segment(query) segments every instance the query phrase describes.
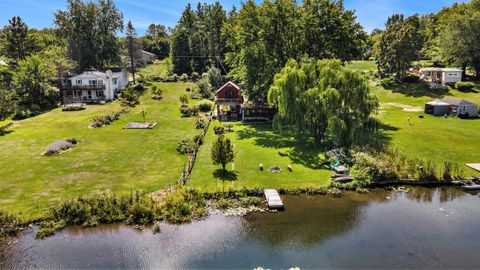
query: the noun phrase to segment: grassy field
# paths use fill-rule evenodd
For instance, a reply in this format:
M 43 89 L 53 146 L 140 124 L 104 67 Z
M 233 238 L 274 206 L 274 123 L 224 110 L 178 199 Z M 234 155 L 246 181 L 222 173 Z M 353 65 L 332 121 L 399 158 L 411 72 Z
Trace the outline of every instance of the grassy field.
M 194 127 L 194 118 L 181 118 L 179 110 L 179 96 L 185 94 L 185 89 L 192 85 L 183 83 L 157 83 L 164 91 L 164 100 L 155 101 L 150 98 L 148 92 L 141 98 L 141 103 L 129 113 L 109 126 L 98 129 L 89 129 L 88 126 L 95 115 L 102 115 L 120 109 L 119 103 L 115 102 L 104 105 L 89 105 L 86 110 L 75 112 L 63 112 L 57 109 L 32 118 L 16 122 L 12 132 L 0 138 L 0 147 L 2 154 L 0 161 L 0 207 L 23 217 L 39 217 L 49 205 L 62 199 L 95 192 L 107 191 L 126 192 L 135 189 L 154 191 L 175 183 L 178 180 L 187 158 L 176 153 L 176 145 L 181 139 L 192 136 L 198 132 Z M 79 146 L 59 156 L 49 157 L 41 155 L 46 146 L 58 140 L 75 137 L 79 140 Z M 145 108 L 147 121 L 159 121 L 159 125 L 154 130 L 123 130 L 122 126 L 131 121 L 142 121 L 141 108 Z
M 447 160 L 460 164 L 480 162 L 480 153 L 474 150 L 480 139 L 480 119 L 472 120 L 463 120 L 455 117 L 447 118 L 427 115 L 423 112 L 425 102 L 446 97 L 464 98 L 480 105 L 480 91 L 479 87 L 469 92 L 461 92 L 452 88 L 445 91 L 430 90 L 423 82 L 391 86 L 386 89 L 376 82 L 375 89 L 381 106 L 378 117 L 386 126 L 385 132 L 392 145 L 411 157 L 423 158 L 441 163 Z M 353 68 L 372 71 L 376 69 L 375 64 L 370 61 L 358 61 L 351 64 Z M 469 173 L 475 173 L 471 170 L 465 170 Z M 419 118 L 420 115 L 425 115 L 423 119 Z M 412 126 L 408 123 L 409 116 Z
M 225 135 L 232 139 L 235 149 L 234 172 L 225 177 L 221 175 L 218 165 L 213 165 L 210 156 L 211 146 L 216 136 L 213 132 L 213 127 L 221 124 L 217 121 L 212 123 L 205 138 L 205 142 L 200 151 L 189 185 L 205 191 L 220 191 L 230 189 L 238 189 L 244 187 L 252 188 L 257 187 L 266 188 L 285 187 L 289 188 L 319 186 L 330 184 L 330 172 L 320 165 L 323 155 L 313 149 L 313 146 L 309 140 L 296 140 L 293 136 L 275 134 L 272 130 L 271 124 L 250 124 L 234 123 L 234 131 Z M 273 166 L 278 166 L 283 170 L 279 173 L 271 173 L 266 170 Z M 289 172 L 287 168 L 288 163 L 292 165 L 293 171 Z M 259 171 L 259 164 L 264 164 L 264 171 Z M 230 164 L 226 167 L 231 171 L 233 166 Z

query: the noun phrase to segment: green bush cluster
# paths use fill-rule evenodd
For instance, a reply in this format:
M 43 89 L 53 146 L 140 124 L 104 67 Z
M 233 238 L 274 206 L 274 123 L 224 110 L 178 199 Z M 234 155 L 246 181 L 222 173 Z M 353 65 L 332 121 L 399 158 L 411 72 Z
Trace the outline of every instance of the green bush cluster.
M 183 140 L 179 142 L 176 148 L 177 151 L 181 154 L 186 154 L 184 155 L 192 154 L 195 150 L 196 146 L 194 140 L 190 139 L 183 139 Z
M 199 102 L 198 107 L 199 111 L 204 112 L 210 112 L 212 110 L 213 104 L 211 101 L 204 101 L 200 103 Z
M 58 222 L 63 222 L 67 225 L 74 225 L 95 226 L 99 224 L 108 223 L 121 222 L 125 221 L 130 224 L 150 224 L 161 217 L 157 207 L 153 200 L 148 194 L 139 191 L 131 192 L 130 194 L 118 195 L 114 193 L 110 194 L 99 194 L 91 196 L 78 198 L 62 202 L 60 206 L 52 208 L 52 213 L 53 221 Z
M 198 107 L 196 106 L 190 106 L 187 104 L 182 104 L 180 107 L 180 111 L 183 117 L 189 117 L 198 115 Z
M 220 198 L 216 203 L 218 209 L 223 210 L 225 210 L 231 207 L 232 205 L 232 204 L 231 200 L 230 200 L 226 198 Z
M 203 195 L 194 189 L 184 187 L 168 194 L 160 208 L 163 216 L 166 221 L 176 224 L 180 223 L 189 222 L 193 219 L 198 219 L 203 217 L 207 215 L 206 203 Z
M 440 164 L 422 159 L 414 159 L 408 158 L 397 150 L 393 149 L 388 149 L 384 151 L 375 153 L 360 152 L 354 153 L 352 172 L 355 180 L 368 182 L 373 181 L 406 180 L 433 181 L 441 180 L 464 179 L 464 172 L 458 164 L 447 162 Z
M 202 129 L 206 127 L 207 123 L 207 121 L 205 119 L 201 118 L 197 118 L 195 124 L 195 128 L 198 129 Z
M 109 125 L 113 122 L 120 119 L 123 115 L 127 114 L 130 111 L 127 109 L 122 109 L 122 110 L 114 112 L 110 114 L 104 115 L 98 115 L 93 118 L 93 121 L 90 127 L 95 128 L 99 128 L 104 126 Z
M 455 83 L 455 88 L 460 91 L 470 91 L 476 86 L 475 83 L 471 82 L 460 82 L 462 81 Z
M 151 95 L 152 99 L 156 100 L 160 100 L 163 99 L 163 93 L 164 91 L 156 86 L 155 84 L 152 88 L 151 93 Z
M 19 230 L 21 225 L 21 222 L 17 220 L 14 216 L 1 210 L 0 211 L 0 238 L 6 236 L 15 236 Z
M 241 198 L 240 201 L 241 206 L 247 208 L 253 206 L 259 206 L 261 204 L 262 200 L 258 197 L 244 197 L 246 198 Z
M 140 103 L 139 98 L 139 94 L 137 91 L 130 87 L 126 87 L 120 92 L 119 99 L 121 106 L 126 107 L 134 107 Z

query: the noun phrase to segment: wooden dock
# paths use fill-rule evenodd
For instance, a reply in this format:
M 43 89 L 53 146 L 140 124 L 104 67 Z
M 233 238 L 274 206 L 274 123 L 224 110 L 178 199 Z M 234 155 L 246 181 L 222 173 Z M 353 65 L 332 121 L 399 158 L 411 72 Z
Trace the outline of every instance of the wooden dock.
M 283 209 L 284 207 L 283 203 L 279 194 L 277 190 L 273 189 L 265 189 L 264 192 L 265 197 L 267 201 L 267 204 L 270 209 Z

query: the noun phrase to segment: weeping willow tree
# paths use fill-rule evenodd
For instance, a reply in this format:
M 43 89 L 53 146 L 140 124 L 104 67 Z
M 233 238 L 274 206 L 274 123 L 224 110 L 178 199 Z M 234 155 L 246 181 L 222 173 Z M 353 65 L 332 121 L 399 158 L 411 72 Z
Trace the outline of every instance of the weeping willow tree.
M 370 127 L 370 115 L 378 108 L 378 101 L 367 81 L 363 76 L 343 66 L 339 60 L 317 60 L 306 58 L 299 62 L 290 59 L 281 72 L 275 75 L 274 82 L 268 92 L 268 103 L 279 108 L 274 121 L 275 128 L 286 129 L 294 128 L 297 132 L 310 134 L 314 139 L 316 146 L 321 145 L 329 135 L 338 146 L 350 147 L 359 134 L 364 134 L 365 128 Z

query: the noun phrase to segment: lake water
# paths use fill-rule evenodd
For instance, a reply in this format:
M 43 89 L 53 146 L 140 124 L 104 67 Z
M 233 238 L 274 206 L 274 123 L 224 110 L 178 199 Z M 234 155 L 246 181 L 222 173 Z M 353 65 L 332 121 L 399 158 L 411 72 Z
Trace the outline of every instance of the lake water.
M 480 268 L 480 197 L 475 193 L 466 193 L 456 188 L 440 188 L 436 189 L 414 188 L 408 193 L 391 193 L 384 190 L 377 190 L 365 195 L 350 193 L 337 200 L 326 196 L 283 196 L 286 210 L 278 213 L 257 213 L 244 217 L 226 217 L 214 214 L 204 220 L 185 225 L 175 226 L 163 224 L 161 233 L 154 235 L 151 230 L 139 231 L 124 225 L 104 226 L 89 229 L 69 228 L 46 240 L 34 240 L 34 232 L 27 232 L 14 244 L 0 246 L 0 268 L 22 269 L 27 268 L 241 268 L 252 268 L 260 266 L 273 269 L 294 267 L 311 268 Z

